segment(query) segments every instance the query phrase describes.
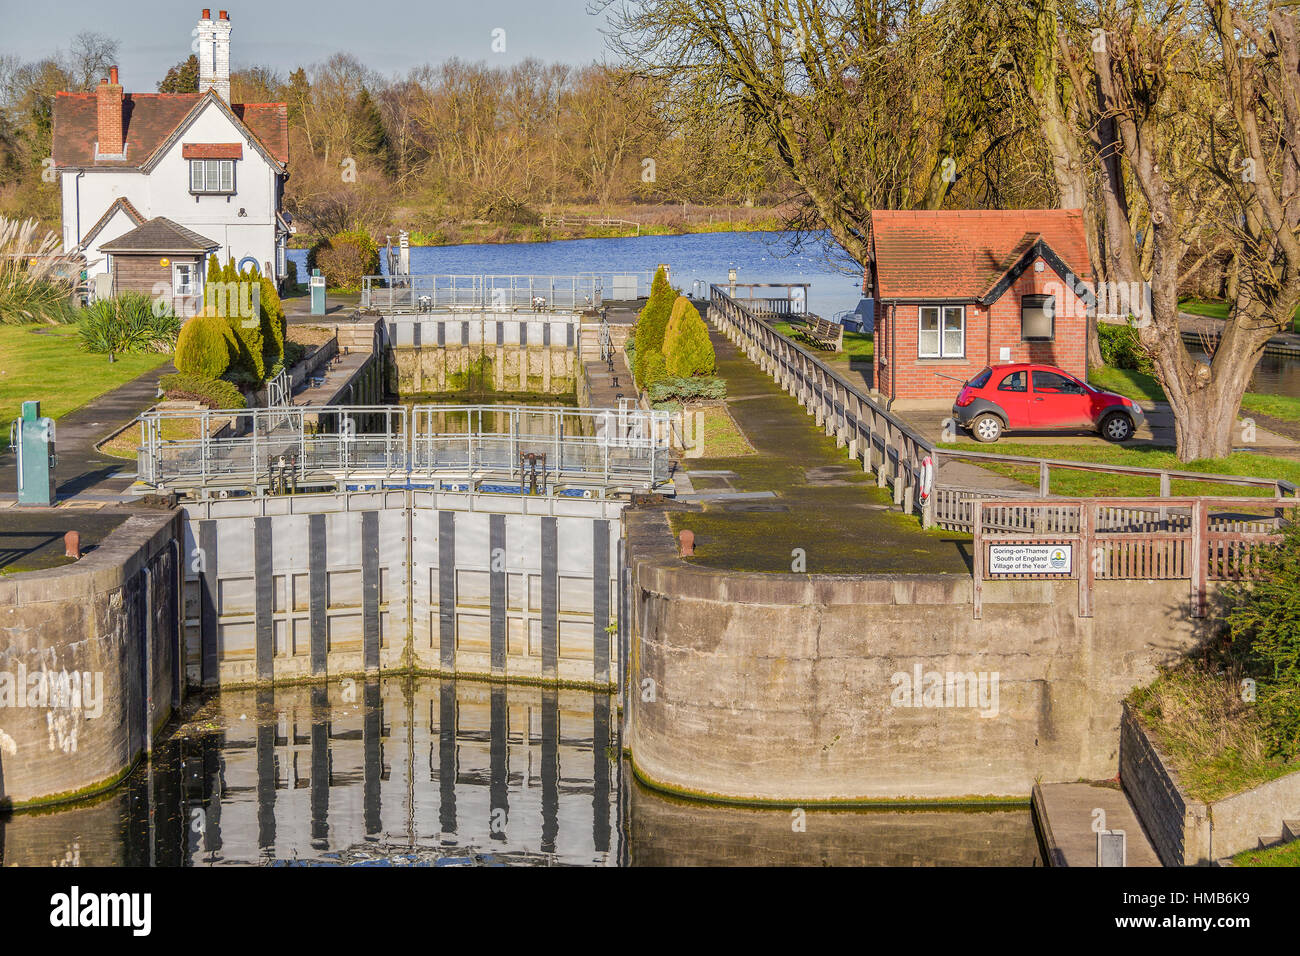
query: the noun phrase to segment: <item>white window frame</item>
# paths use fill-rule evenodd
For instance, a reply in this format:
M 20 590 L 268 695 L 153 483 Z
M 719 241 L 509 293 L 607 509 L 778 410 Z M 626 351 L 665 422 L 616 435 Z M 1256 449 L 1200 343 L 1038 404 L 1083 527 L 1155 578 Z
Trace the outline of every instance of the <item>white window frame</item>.
M 918 306 L 917 346 L 919 359 L 950 359 L 965 358 L 965 342 L 966 326 L 965 306 L 959 305 L 931 304 Z M 934 352 L 923 351 L 921 325 L 923 313 L 928 310 L 936 310 L 938 314 L 937 330 L 938 338 L 938 350 Z M 945 349 L 945 319 L 950 311 L 957 311 L 960 315 L 961 343 L 959 352 L 951 352 Z
M 173 296 L 193 296 L 197 294 L 197 268 L 193 262 L 173 264 Z M 183 285 L 181 279 L 182 269 L 188 275 L 188 281 Z
M 234 195 L 235 191 L 235 159 L 190 159 L 190 192 L 196 194 Z M 215 181 L 215 189 L 210 185 L 209 180 Z

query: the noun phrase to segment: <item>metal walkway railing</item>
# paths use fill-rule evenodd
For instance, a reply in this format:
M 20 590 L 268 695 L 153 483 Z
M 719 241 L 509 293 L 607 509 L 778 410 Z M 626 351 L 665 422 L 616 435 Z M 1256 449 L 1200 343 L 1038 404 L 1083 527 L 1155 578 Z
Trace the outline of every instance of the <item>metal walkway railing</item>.
M 594 274 L 571 276 L 496 275 L 429 275 L 365 276 L 362 280 L 361 307 L 386 312 L 420 312 L 470 310 L 517 311 L 580 311 L 600 307 L 603 294 L 602 277 Z
M 547 490 L 564 485 L 609 489 L 650 490 L 669 480 L 669 414 L 635 409 L 581 410 L 539 406 L 473 405 L 305 406 L 245 410 L 151 411 L 141 416 L 141 443 L 138 453 L 138 480 L 166 490 L 342 486 L 350 483 L 413 484 L 448 482 Z

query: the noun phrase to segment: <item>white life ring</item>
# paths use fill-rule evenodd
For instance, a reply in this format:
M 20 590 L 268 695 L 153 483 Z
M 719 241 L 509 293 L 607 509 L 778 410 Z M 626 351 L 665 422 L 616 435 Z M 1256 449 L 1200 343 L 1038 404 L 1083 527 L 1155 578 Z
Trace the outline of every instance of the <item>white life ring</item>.
M 934 465 L 931 456 L 927 456 L 921 461 L 920 476 L 920 500 L 923 502 L 928 500 L 932 489 L 934 476 Z

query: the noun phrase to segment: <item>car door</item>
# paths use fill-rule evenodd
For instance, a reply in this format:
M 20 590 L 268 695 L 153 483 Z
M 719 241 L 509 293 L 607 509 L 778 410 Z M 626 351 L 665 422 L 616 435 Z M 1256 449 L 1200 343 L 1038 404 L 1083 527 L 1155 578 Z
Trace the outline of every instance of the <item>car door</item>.
M 1022 428 L 1029 427 L 1028 404 L 1028 370 L 1021 369 L 1006 374 L 999 379 L 995 387 L 993 400 L 1005 410 L 1008 416 L 1007 428 Z
M 1032 369 L 1032 388 L 1028 403 L 1031 426 L 1035 428 L 1080 427 L 1091 425 L 1090 398 L 1081 384 L 1064 374 L 1046 369 Z

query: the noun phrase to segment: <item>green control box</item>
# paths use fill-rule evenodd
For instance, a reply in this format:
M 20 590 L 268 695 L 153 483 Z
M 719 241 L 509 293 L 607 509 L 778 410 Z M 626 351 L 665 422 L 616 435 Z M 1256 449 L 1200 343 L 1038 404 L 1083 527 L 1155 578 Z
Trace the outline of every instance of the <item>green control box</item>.
M 55 500 L 55 423 L 53 419 L 40 416 L 40 402 L 27 401 L 22 404 L 22 416 L 11 425 L 11 444 L 17 456 L 18 492 L 18 505 L 51 507 Z

